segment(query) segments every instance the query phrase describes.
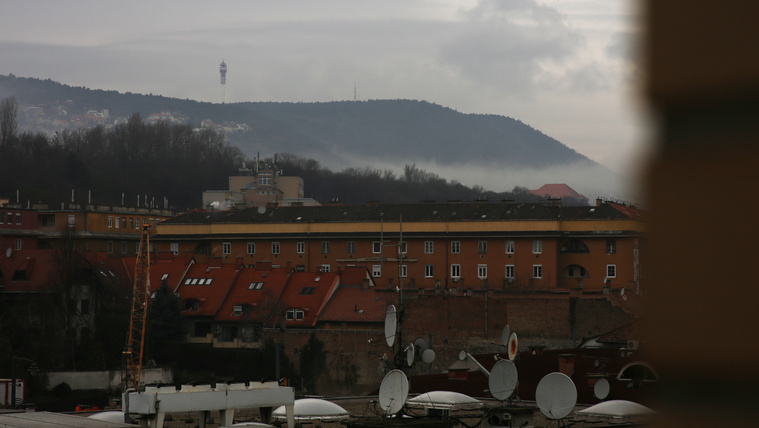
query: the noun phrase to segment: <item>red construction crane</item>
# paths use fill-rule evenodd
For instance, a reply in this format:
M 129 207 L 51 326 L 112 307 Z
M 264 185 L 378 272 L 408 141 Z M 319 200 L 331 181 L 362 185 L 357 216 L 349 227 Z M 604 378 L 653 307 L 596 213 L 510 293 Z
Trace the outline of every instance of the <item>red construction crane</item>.
M 123 392 L 129 389 L 138 390 L 140 386 L 148 305 L 150 294 L 149 272 L 150 262 L 149 225 L 142 226 L 142 236 L 140 242 L 136 264 L 133 288 L 133 298 L 128 336 L 125 348 L 122 354 L 121 387 Z

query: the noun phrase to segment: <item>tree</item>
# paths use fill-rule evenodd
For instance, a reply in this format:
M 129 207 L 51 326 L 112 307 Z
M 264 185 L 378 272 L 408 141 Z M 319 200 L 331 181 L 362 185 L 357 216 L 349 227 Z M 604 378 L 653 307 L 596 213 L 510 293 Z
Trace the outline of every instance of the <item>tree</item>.
M 300 355 L 300 366 L 304 389 L 311 394 L 315 393 L 318 379 L 321 373 L 323 373 L 326 366 L 326 355 L 325 344 L 312 333 L 307 344 L 302 349 Z
M 15 97 L 11 97 L 0 100 L 0 147 L 8 147 L 12 144 L 12 140 L 15 139 L 17 132 L 17 103 Z
M 180 308 L 180 301 L 179 296 L 174 293 L 164 280 L 161 285 L 155 292 L 155 297 L 151 300 L 148 312 L 148 349 L 152 349 L 151 353 L 154 358 L 159 359 L 164 348 L 169 344 L 182 339 L 184 332 Z

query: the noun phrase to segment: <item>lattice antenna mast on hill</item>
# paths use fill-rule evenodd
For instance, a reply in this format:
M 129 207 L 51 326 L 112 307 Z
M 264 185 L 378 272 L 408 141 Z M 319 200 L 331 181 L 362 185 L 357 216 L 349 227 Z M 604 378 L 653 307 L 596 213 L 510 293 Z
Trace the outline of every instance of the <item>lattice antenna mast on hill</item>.
M 140 242 L 136 264 L 133 288 L 133 297 L 128 337 L 125 349 L 122 354 L 121 388 L 123 393 L 130 389 L 136 390 L 140 389 L 141 373 L 144 350 L 144 344 L 147 316 L 147 311 L 150 294 L 149 272 L 150 266 L 149 224 L 145 224 L 142 228 L 142 236 Z
M 227 65 L 223 60 L 219 67 L 221 82 L 221 95 L 222 103 L 226 103 L 226 93 L 225 95 L 226 81 Z

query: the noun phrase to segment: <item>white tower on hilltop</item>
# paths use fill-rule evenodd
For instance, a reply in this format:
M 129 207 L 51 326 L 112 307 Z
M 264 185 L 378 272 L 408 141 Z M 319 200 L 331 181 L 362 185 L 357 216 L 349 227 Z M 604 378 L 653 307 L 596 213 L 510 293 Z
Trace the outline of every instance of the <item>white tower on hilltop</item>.
M 226 102 L 225 90 L 226 80 L 227 66 L 223 59 L 219 69 L 221 80 L 221 93 L 222 103 Z

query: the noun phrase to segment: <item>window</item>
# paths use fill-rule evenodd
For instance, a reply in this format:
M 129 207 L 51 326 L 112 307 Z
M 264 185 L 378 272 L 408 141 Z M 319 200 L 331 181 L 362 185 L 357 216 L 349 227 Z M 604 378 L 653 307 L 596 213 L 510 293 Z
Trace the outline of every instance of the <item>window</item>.
M 585 268 L 579 265 L 573 265 L 568 267 L 567 272 L 568 277 L 587 277 L 587 273 Z
M 264 283 L 262 282 L 251 282 L 248 288 L 250 290 L 259 290 L 263 287 Z
M 16 213 L 16 224 L 18 225 L 22 224 L 22 220 L 21 213 Z
M 75 225 L 75 215 L 68 215 L 67 222 L 68 227 L 74 227 Z
M 373 265 L 372 268 L 372 276 L 375 277 L 381 277 L 381 265 Z
M 238 327 L 228 326 L 223 326 L 222 328 L 220 341 L 225 342 L 231 342 L 237 339 L 238 331 Z
M 115 228 L 118 229 L 120 228 L 120 219 L 121 218 L 117 217 L 115 219 Z
M 408 277 L 407 276 L 407 270 L 408 266 L 406 265 L 400 265 L 399 268 L 399 277 L 404 278 Z
M 533 278 L 537 279 L 541 279 L 543 277 L 542 273 L 542 265 L 533 265 Z
M 609 264 L 606 269 L 607 273 L 606 274 L 607 278 L 615 278 L 616 276 L 616 265 L 614 264 Z
M 515 277 L 515 269 L 514 265 L 505 265 L 505 278 L 510 279 L 514 279 Z
M 170 250 L 174 255 L 178 255 L 179 253 L 178 247 L 178 243 L 170 243 Z
M 426 254 L 433 254 L 434 252 L 434 241 L 425 241 L 424 248 L 425 255 Z
M 434 274 L 434 265 L 430 264 L 426 264 L 425 267 L 424 274 L 425 278 L 432 278 Z
M 355 241 L 348 241 L 347 244 L 347 254 L 355 254 Z
M 121 252 L 122 254 L 126 254 L 127 252 L 127 242 L 122 242 L 121 247 Z
M 590 251 L 586 244 L 581 241 L 577 240 L 571 240 L 562 245 L 560 252 L 569 253 L 587 253 Z
M 133 218 L 130 217 L 128 220 L 128 221 L 129 226 L 127 226 L 131 229 L 133 226 Z
M 231 254 L 231 242 L 223 242 L 222 247 L 222 251 L 223 255 L 227 255 Z
M 451 278 L 456 279 L 460 278 L 461 268 L 460 264 L 452 264 L 451 267 Z
M 477 274 L 479 279 L 483 279 L 487 278 L 487 265 L 485 264 L 479 264 L 477 268 Z
M 514 254 L 515 250 L 515 245 L 513 240 L 510 240 L 506 241 L 506 253 L 509 254 Z
M 487 252 L 487 241 L 478 241 L 478 253 L 481 254 L 486 254 Z
M 255 254 L 256 246 L 255 242 L 247 242 L 247 253 L 248 255 L 252 255 Z
M 169 274 L 168 273 L 164 273 L 161 277 L 160 281 L 165 281 L 169 276 Z
M 233 308 L 233 316 L 241 316 L 243 313 L 242 306 L 240 305 L 235 305 Z
M 459 254 L 460 252 L 460 241 L 452 241 L 451 244 L 451 253 L 454 254 Z
M 321 246 L 321 252 L 324 254 L 329 254 L 330 250 L 330 242 L 328 241 L 322 241 Z
M 299 294 L 302 295 L 313 295 L 314 291 L 315 291 L 315 287 L 302 287 Z
M 17 250 L 21 250 L 22 248 L 22 239 L 19 238 L 15 240 L 15 249 Z
M 542 252 L 542 240 L 533 240 L 533 248 L 532 253 L 535 254 L 541 254 Z
M 113 253 L 113 241 L 108 241 L 107 244 L 107 251 L 109 254 Z
M 606 250 L 607 254 L 615 254 L 616 252 L 616 240 L 607 240 L 606 243 Z
M 407 252 L 407 242 L 403 241 L 401 242 L 399 242 L 399 253 L 402 254 L 406 254 Z
M 329 272 L 330 272 L 330 265 L 328 264 L 323 264 L 319 266 L 319 271 L 324 273 Z
M 275 255 L 281 254 L 280 253 L 280 243 L 278 242 L 272 242 L 271 245 L 271 253 Z
M 4 224 L 4 218 L 5 214 L 1 213 L 0 214 L 0 224 Z
M 286 319 L 289 320 L 302 320 L 304 317 L 304 311 L 299 309 L 291 309 L 286 312 Z
M 373 241 L 372 244 L 372 251 L 374 254 L 378 254 L 381 253 L 381 242 L 379 241 Z
M 296 245 L 296 251 L 298 254 L 302 254 L 305 253 L 305 242 L 297 242 Z

